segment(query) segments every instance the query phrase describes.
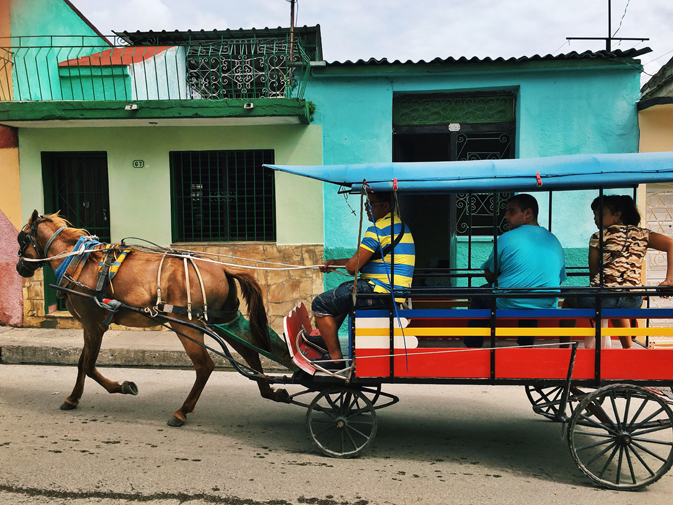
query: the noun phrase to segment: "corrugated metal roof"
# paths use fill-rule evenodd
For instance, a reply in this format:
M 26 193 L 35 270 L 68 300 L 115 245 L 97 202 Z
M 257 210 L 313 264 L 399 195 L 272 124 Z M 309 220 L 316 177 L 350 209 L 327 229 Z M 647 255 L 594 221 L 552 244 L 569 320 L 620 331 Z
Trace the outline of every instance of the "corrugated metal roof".
M 211 42 L 220 40 L 243 39 L 254 37 L 286 37 L 290 32 L 290 28 L 279 27 L 275 28 L 249 29 L 204 30 L 168 31 L 138 31 L 134 32 L 122 31 L 113 31 L 115 35 L 131 45 L 182 45 L 203 42 Z M 322 59 L 322 47 L 320 25 L 312 26 L 294 27 L 295 35 L 301 37 L 305 46 L 315 47 L 318 61 Z
M 493 58 L 487 57 L 483 58 L 475 57 L 468 58 L 463 56 L 458 58 L 450 57 L 443 59 L 439 57 L 427 61 L 422 59 L 417 61 L 407 60 L 403 62 L 399 60 L 389 61 L 385 58 L 379 59 L 371 58 L 367 60 L 360 59 L 356 61 L 347 60 L 342 62 L 338 61 L 327 62 L 327 66 L 354 66 L 377 65 L 381 66 L 390 65 L 412 65 L 435 64 L 476 63 L 517 63 L 533 61 L 556 61 L 590 59 L 614 60 L 624 58 L 633 58 L 653 51 L 648 47 L 640 49 L 630 49 L 625 51 L 619 50 L 609 51 L 587 51 L 580 53 L 573 51 L 569 53 L 554 55 L 549 54 L 544 56 L 539 55 L 505 58 L 501 57 Z

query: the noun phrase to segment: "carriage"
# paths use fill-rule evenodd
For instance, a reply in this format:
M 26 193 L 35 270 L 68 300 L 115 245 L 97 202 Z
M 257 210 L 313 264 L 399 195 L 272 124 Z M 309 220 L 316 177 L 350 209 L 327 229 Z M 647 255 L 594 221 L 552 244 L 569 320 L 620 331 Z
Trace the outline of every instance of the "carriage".
M 497 309 L 495 298 L 546 296 L 543 290 L 475 286 L 482 273 L 472 265 L 472 242 L 469 237 L 462 247 L 467 264 L 436 265 L 416 271 L 414 285 L 403 293 L 360 295 L 384 299 L 387 307 L 353 311 L 347 320 L 348 342 L 344 363 L 336 370 L 324 359 L 325 349 L 305 307 L 300 304 L 285 319 L 282 337 L 269 330 L 271 345 L 261 343 L 258 327 L 266 321 L 251 317 L 252 331 L 240 317 L 226 324 L 205 324 L 202 316 L 206 315 L 204 283 L 189 279 L 187 259 L 179 259 L 193 293 L 188 312 L 144 307 L 149 302 L 114 302 L 79 289 L 56 287 L 73 301 L 81 300 L 97 311 L 99 320 L 111 313 L 171 323 L 187 348 L 193 345 L 205 354 L 205 347 L 226 357 L 240 373 L 258 382 L 263 396 L 307 408 L 306 425 L 310 439 L 321 452 L 331 457 L 355 457 L 371 446 L 377 432 L 377 411 L 398 402 L 398 398 L 384 391 L 386 383 L 522 385 L 535 413 L 564 424 L 564 434 L 577 467 L 599 486 L 621 490 L 641 489 L 662 477 L 673 464 L 673 401 L 664 393 L 673 387 L 673 350 L 650 346 L 652 336 L 673 336 L 673 309 L 650 304 L 650 300 L 667 295 L 659 286 L 641 286 L 630 292 L 643 297 L 643 309 L 601 309 L 601 299 L 614 294 L 613 288 L 586 288 L 586 267 L 571 269 L 577 285 L 561 286 L 553 296 L 595 296 L 596 309 Z M 414 195 L 434 195 L 449 199 L 466 194 L 468 204 L 476 194 L 487 194 L 491 200 L 491 238 L 499 233 L 500 221 L 498 201 L 515 192 L 531 192 L 548 200 L 547 227 L 552 227 L 552 210 L 565 209 L 575 200 L 564 195 L 599 196 L 618 190 L 636 192 L 639 184 L 673 182 L 673 153 L 650 154 L 582 155 L 532 159 L 301 167 L 275 166 L 271 168 L 335 184 L 344 194 L 363 195 L 367 190 L 391 192 L 392 209 L 412 203 Z M 44 261 L 47 256 L 33 217 L 19 238 L 25 261 Z M 295 370 L 292 374 L 263 374 L 256 354 L 281 362 Z M 609 343 L 621 336 L 636 337 L 635 350 L 609 348 Z M 463 336 L 483 336 L 487 342 L 481 349 L 464 348 Z M 212 306 L 221 314 L 233 311 L 230 293 L 219 293 L 221 304 Z M 175 415 L 179 425 L 198 399 L 199 389 Z M 469 300 L 475 296 L 491 299 L 491 309 L 469 309 Z M 102 382 L 93 370 L 91 374 L 111 392 L 134 393 L 135 384 L 125 383 L 126 389 Z M 633 320 L 632 328 L 610 328 L 608 321 L 616 318 Z M 233 344 L 251 366 L 234 361 L 225 342 Z M 269 386 L 287 384 L 304 386 L 298 393 L 288 394 Z M 203 344 L 202 332 L 219 342 L 221 352 Z M 519 336 L 535 336 L 535 344 L 519 346 L 514 339 Z M 559 327 L 562 319 L 578 320 L 576 328 Z M 394 285 L 395 252 L 392 248 L 390 285 Z M 572 344 L 559 345 L 559 336 L 572 337 Z M 245 297 L 254 300 L 254 294 L 246 286 Z M 484 323 L 478 328 L 468 324 L 477 319 Z M 35 250 L 33 257 L 28 253 L 31 239 Z M 394 300 L 401 297 L 410 302 L 401 305 Z M 160 265 L 158 284 L 164 284 Z M 591 339 L 596 346 L 583 345 Z M 230 291 L 235 287 L 228 276 Z M 246 334 L 258 334 L 251 340 Z
M 285 320 L 285 336 L 296 364 L 311 378 L 307 387 L 318 392 L 307 408 L 307 430 L 314 444 L 325 454 L 338 457 L 357 455 L 371 443 L 376 433 L 376 411 L 398 401 L 381 390 L 382 385 L 395 383 L 523 385 L 535 413 L 567 425 L 565 432 L 572 456 L 582 472 L 599 485 L 615 489 L 637 489 L 658 480 L 673 465 L 673 401 L 661 391 L 670 392 L 673 381 L 673 350 L 649 347 L 651 337 L 673 335 L 669 322 L 673 310 L 648 303 L 664 289 L 645 285 L 631 291 L 647 300 L 641 309 L 602 309 L 600 301 L 615 289 L 580 287 L 586 283 L 586 267 L 568 267 L 577 286 L 561 287 L 558 296 L 596 296 L 596 309 L 496 309 L 495 297 L 545 297 L 541 289 L 507 289 L 475 287 L 474 282 L 482 273 L 467 265 L 417 269 L 413 279 L 433 279 L 402 294 L 411 305 L 399 308 L 387 294 L 388 309 L 355 310 L 348 319 L 348 367 L 336 373 L 321 366 L 320 353 L 314 349 L 316 336 L 304 307 L 297 307 Z M 495 236 L 501 223 L 497 201 L 514 192 L 531 192 L 548 199 L 547 228 L 553 224 L 552 210 L 566 208 L 577 194 L 601 197 L 606 193 L 634 192 L 640 183 L 673 182 L 673 157 L 671 153 L 620 155 L 582 155 L 520 160 L 491 160 L 443 163 L 403 163 L 317 167 L 272 167 L 338 185 L 342 191 L 361 195 L 365 187 L 374 191 L 392 191 L 392 208 L 403 202 L 400 211 L 404 220 L 404 196 L 418 194 L 465 195 L 469 203 L 474 193 L 490 193 L 492 206 L 491 228 Z M 633 349 L 609 348 L 611 340 L 626 335 L 637 338 Z M 485 336 L 486 346 L 476 349 L 463 347 L 463 337 L 467 335 Z M 469 299 L 476 296 L 492 299 L 491 310 L 467 308 Z M 634 323 L 632 328 L 610 327 L 608 320 L 625 317 Z M 515 345 L 518 336 L 535 336 L 535 345 Z M 578 319 L 576 328 L 559 327 L 560 319 Z M 572 337 L 573 347 L 558 345 L 559 336 Z M 484 327 L 468 326 L 469 320 L 483 319 Z M 391 279 L 394 275 L 394 248 L 391 253 Z M 583 344 L 583 340 L 595 342 L 595 347 Z

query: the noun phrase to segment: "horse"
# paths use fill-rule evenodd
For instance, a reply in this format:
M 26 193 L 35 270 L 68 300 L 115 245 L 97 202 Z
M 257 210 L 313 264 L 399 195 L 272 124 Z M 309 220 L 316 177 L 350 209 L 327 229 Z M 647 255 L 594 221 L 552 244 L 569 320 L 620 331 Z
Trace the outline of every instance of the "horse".
M 204 314 L 204 294 L 208 313 L 218 314 L 222 319 L 217 323 L 227 323 L 239 316 L 237 287 L 234 280 L 238 281 L 249 312 L 251 334 L 245 338 L 260 349 L 269 351 L 271 347 L 261 289 L 255 278 L 246 273 L 228 271 L 215 262 L 205 261 L 196 254 L 188 262 L 181 257 L 140 250 L 133 250 L 126 257 L 114 277 L 105 288 L 105 297 L 116 300 L 129 307 L 152 308 L 158 302 L 157 289 L 161 286 L 161 297 L 164 303 L 176 307 L 190 307 L 189 314 L 171 314 L 172 320 L 169 324 L 176 333 L 194 366 L 196 378 L 192 388 L 183 404 L 168 422 L 169 426 L 182 426 L 194 408 L 214 368 L 214 364 L 203 344 L 204 340 L 203 332 L 179 323 L 190 320 L 191 312 Z M 125 381 L 121 384 L 105 378 L 95 366 L 103 335 L 107 331 L 106 312 L 92 295 L 99 280 L 98 266 L 104 255 L 103 250 L 92 250 L 82 261 L 81 272 L 67 288 L 90 296 L 65 294 L 66 309 L 82 324 L 84 343 L 78 365 L 78 373 L 74 388 L 60 408 L 66 410 L 76 409 L 81 399 L 86 376 L 93 379 L 110 393 L 138 395 L 138 388 L 133 382 Z M 56 270 L 65 259 L 65 254 L 72 252 L 80 237 L 89 235 L 86 230 L 73 228 L 58 213 L 42 216 L 35 210 L 19 234 L 19 259 L 16 266 L 18 273 L 24 277 L 31 277 L 38 268 L 48 263 Z M 127 310 L 122 307 L 115 315 L 115 322 L 121 325 L 140 328 L 156 326 L 158 322 L 135 311 Z M 253 369 L 263 374 L 259 353 L 221 334 Z M 259 379 L 258 386 L 262 397 L 280 402 L 287 401 L 288 393 L 283 389 L 273 389 L 268 382 Z M 276 346 L 271 350 L 292 368 L 289 352 Z M 190 321 L 204 327 L 203 318 Z M 191 262 L 198 262 L 198 273 Z

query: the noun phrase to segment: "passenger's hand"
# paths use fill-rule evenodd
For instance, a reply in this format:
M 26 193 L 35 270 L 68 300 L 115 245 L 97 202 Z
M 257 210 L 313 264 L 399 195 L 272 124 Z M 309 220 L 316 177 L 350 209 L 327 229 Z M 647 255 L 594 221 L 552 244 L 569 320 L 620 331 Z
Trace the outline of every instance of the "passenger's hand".
M 659 286 L 664 289 L 658 290 L 665 293 L 667 292 L 671 292 L 673 288 L 673 280 L 666 279 L 660 283 L 659 282 Z M 660 294 L 661 298 L 665 298 L 667 299 L 670 297 L 665 295 L 661 295 Z
M 335 260 L 326 260 L 321 266 L 320 264 L 319 270 L 324 273 L 326 273 L 334 269 Z

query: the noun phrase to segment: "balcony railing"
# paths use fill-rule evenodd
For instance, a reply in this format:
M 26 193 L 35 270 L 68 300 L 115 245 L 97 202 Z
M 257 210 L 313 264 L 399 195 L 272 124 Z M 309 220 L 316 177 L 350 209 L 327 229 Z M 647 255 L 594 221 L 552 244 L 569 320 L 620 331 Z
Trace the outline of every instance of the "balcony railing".
M 303 98 L 311 63 L 300 42 L 295 41 L 292 52 L 289 40 L 281 37 L 266 38 L 224 39 L 180 45 L 146 46 L 110 45 L 99 37 L 20 37 L 0 39 L 0 101 L 91 100 L 192 100 L 272 98 Z

